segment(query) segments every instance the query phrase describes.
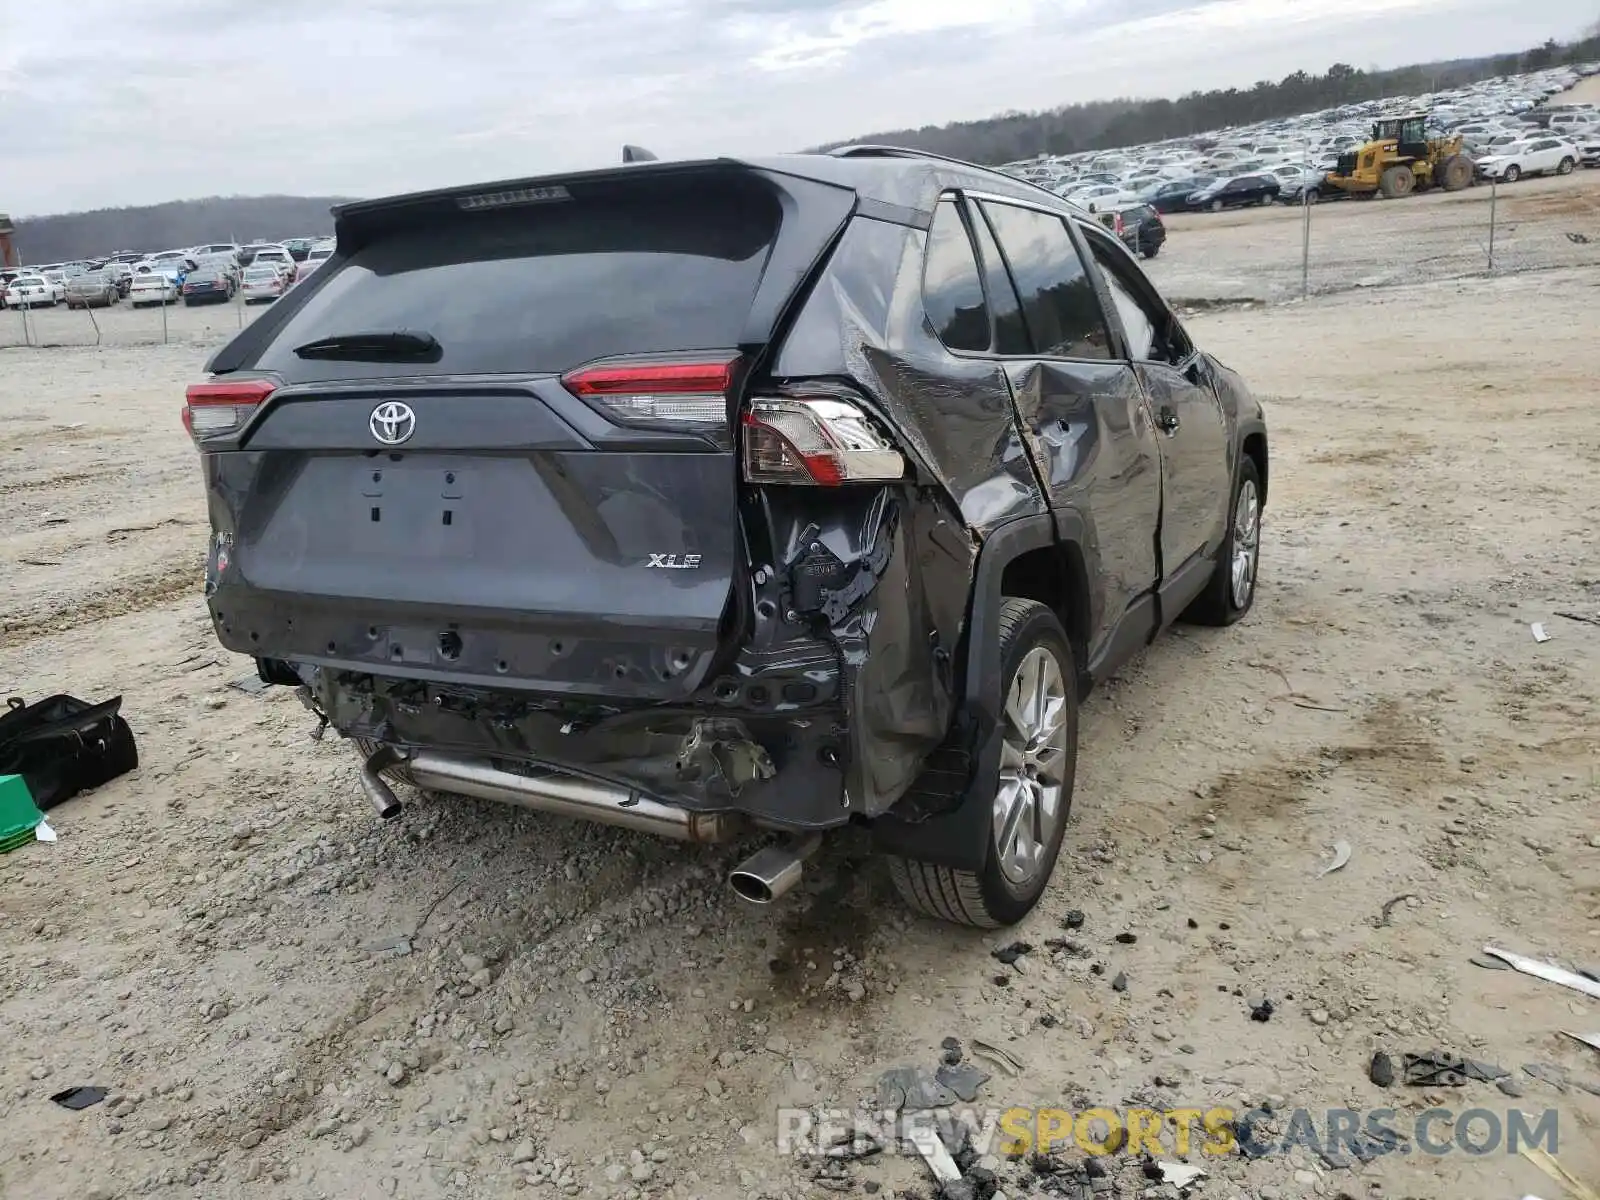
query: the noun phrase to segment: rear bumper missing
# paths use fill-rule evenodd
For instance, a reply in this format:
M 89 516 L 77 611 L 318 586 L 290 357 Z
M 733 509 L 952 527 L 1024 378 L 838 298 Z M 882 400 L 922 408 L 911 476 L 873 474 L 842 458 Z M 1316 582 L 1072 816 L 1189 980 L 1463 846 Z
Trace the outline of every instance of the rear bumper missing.
M 505 789 L 507 774 L 531 781 L 553 769 L 574 778 L 629 792 L 639 805 L 666 805 L 694 814 L 735 814 L 762 828 L 817 831 L 846 823 L 853 814 L 845 788 L 846 733 L 836 710 L 822 709 L 780 715 L 726 714 L 700 709 L 652 707 L 578 715 L 532 704 L 524 694 L 447 690 L 420 682 L 315 670 L 306 698 L 345 736 L 397 747 L 419 786 L 503 800 L 504 794 L 489 795 L 455 767 L 474 763 L 498 793 Z

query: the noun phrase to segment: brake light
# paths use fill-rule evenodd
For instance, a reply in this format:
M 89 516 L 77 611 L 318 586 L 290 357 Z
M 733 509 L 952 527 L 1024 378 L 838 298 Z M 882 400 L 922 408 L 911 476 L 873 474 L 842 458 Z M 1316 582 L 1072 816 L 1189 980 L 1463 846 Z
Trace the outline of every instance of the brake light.
M 276 385 L 265 379 L 205 381 L 189 385 L 182 419 L 185 429 L 198 442 L 212 436 L 233 432 L 242 427 L 259 404 L 272 394 Z
M 754 398 L 742 417 L 743 474 L 747 482 L 758 484 L 788 484 L 830 486 L 859 482 L 884 482 L 901 478 L 905 471 L 905 460 L 859 406 L 833 397 L 809 397 Z
M 563 375 L 563 385 L 574 394 L 593 403 L 619 423 L 727 427 L 729 392 L 734 386 L 739 358 L 717 360 L 638 363 L 615 362 L 592 364 Z
M 1120 237 L 1124 231 L 1124 221 L 1122 215 L 1119 213 L 1114 215 L 1114 231 L 1116 235 Z

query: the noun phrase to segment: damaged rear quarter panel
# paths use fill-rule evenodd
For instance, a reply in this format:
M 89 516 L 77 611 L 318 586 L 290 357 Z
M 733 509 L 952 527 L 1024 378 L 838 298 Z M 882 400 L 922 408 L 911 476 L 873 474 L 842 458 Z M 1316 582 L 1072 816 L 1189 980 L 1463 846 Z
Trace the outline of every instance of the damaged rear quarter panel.
M 913 463 L 912 480 L 876 489 L 764 488 L 763 503 L 774 559 L 786 572 L 799 614 L 824 627 L 840 653 L 844 714 L 852 738 L 847 787 L 856 813 L 874 817 L 909 790 L 925 760 L 945 739 L 955 707 L 958 648 L 962 638 L 978 547 L 987 531 L 1017 518 L 1047 512 L 1016 419 L 1009 384 L 1000 363 L 954 357 L 940 344 L 924 314 L 921 286 L 926 233 L 907 226 L 857 216 L 797 316 L 769 372 L 786 387 L 819 380 L 847 380 L 865 396 Z

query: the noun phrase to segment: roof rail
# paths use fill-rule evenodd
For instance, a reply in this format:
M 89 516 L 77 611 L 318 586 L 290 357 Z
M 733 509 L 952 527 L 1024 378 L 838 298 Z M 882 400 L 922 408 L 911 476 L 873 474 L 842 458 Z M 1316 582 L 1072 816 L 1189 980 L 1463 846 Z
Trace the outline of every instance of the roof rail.
M 1042 191 L 1056 200 L 1089 215 L 1081 206 L 1067 200 L 1062 196 L 1034 181 L 1011 175 L 994 168 L 953 157 L 913 148 L 874 144 L 860 144 L 839 147 L 823 152 L 834 157 L 849 158 L 869 158 L 873 157 L 923 159 L 946 163 L 1001 176 L 1009 181 Z

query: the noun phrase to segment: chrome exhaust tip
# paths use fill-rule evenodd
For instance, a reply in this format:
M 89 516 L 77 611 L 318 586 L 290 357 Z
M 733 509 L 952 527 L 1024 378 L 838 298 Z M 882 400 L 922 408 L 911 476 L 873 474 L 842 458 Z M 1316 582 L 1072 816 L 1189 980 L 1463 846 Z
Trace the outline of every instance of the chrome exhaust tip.
M 385 745 L 376 750 L 361 767 L 358 778 L 361 789 L 380 819 L 387 821 L 396 818 L 402 810 L 402 804 L 388 784 L 379 773 L 401 761 L 401 757 L 394 747 Z
M 802 878 L 805 862 L 820 844 L 820 835 L 813 834 L 786 845 L 770 846 L 755 853 L 733 870 L 729 877 L 729 885 L 736 894 L 748 902 L 762 905 L 771 904 L 792 889 Z

